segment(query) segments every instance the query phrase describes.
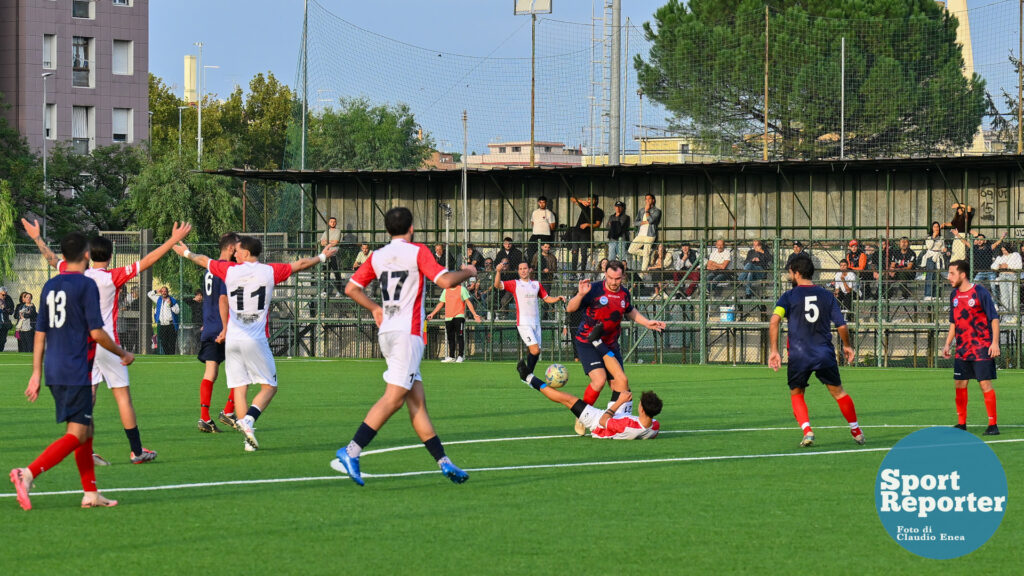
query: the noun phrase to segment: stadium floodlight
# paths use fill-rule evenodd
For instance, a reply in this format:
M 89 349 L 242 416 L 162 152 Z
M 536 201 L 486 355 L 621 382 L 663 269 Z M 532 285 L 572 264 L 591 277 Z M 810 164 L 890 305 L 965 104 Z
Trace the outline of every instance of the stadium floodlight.
M 514 15 L 531 15 L 531 96 L 530 131 L 529 164 L 531 168 L 535 166 L 535 51 L 536 29 L 536 13 L 552 13 L 552 0 L 514 0 Z
M 515 15 L 529 15 L 541 13 L 552 13 L 552 0 L 514 0 L 514 11 Z

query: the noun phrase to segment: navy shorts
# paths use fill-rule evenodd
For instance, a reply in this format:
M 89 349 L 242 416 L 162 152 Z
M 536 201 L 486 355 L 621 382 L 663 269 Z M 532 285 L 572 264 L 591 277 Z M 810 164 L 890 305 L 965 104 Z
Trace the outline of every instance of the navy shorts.
M 788 369 L 788 384 L 791 391 L 798 388 L 805 389 L 809 384 L 809 379 L 812 373 L 817 376 L 818 380 L 827 385 L 841 386 L 841 380 L 838 365 L 815 368 L 804 370 L 797 370 L 791 364 Z
M 93 397 L 93 386 L 77 386 L 49 385 L 50 391 L 54 398 L 56 407 L 56 419 L 58 423 L 71 422 L 86 425 L 92 425 Z
M 997 379 L 997 373 L 994 359 L 969 361 L 956 358 L 954 361 L 954 380 L 960 381 L 971 380 L 985 381 Z
M 576 347 L 576 352 L 585 373 L 589 375 L 590 372 L 597 369 L 604 369 L 604 362 L 601 353 L 589 343 L 580 342 L 579 340 L 574 339 L 574 343 Z M 617 346 L 610 349 L 618 361 L 620 365 L 624 365 L 619 347 Z
M 200 344 L 200 350 L 198 356 L 198 360 L 204 363 L 210 361 L 216 362 L 220 364 L 224 363 L 225 359 L 225 342 L 218 343 L 213 339 L 203 339 Z

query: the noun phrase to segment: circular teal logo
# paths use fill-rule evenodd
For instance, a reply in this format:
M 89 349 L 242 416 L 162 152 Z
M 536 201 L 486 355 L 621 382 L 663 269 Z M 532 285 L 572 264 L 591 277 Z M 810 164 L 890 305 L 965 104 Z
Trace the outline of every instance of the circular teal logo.
M 1006 509 L 1008 492 L 1006 476 L 999 459 L 988 445 L 972 434 L 954 428 L 934 427 L 915 432 L 902 439 L 888 452 L 879 469 L 876 481 L 876 506 L 881 522 L 891 537 L 906 550 L 923 557 L 934 559 L 949 559 L 969 554 L 987 542 L 1000 525 Z

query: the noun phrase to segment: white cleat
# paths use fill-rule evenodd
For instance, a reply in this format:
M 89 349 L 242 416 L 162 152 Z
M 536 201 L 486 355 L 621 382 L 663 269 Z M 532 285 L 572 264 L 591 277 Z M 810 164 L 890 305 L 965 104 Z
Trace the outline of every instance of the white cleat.
M 441 360 L 442 363 L 451 363 L 455 361 L 453 358 L 449 357 L 446 357 Z
M 248 418 L 243 418 L 236 421 L 236 429 L 244 435 L 246 443 L 254 449 L 254 450 L 259 448 L 259 444 L 254 435 L 254 431 L 252 425 L 249 423 Z
M 808 447 L 813 446 L 815 438 L 813 433 L 808 433 L 803 436 L 803 438 L 798 446 L 803 447 Z
M 464 358 L 463 356 L 459 356 L 453 361 L 457 363 L 462 363 L 464 362 Z
M 575 433 L 579 436 L 583 436 L 587 433 L 585 425 L 578 419 L 574 422 L 574 429 Z

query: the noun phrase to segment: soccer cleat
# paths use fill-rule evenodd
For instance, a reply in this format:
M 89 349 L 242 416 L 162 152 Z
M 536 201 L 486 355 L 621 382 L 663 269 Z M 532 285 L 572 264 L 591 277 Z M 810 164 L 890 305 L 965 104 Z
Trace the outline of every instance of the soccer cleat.
M 29 492 L 31 488 L 31 474 L 27 468 L 15 468 L 10 471 L 10 479 L 15 488 L 17 500 L 20 506 L 26 511 L 31 510 L 31 504 L 29 496 Z
M 577 419 L 574 424 L 574 431 L 578 436 L 582 436 L 586 435 L 586 428 L 582 421 Z
M 223 423 L 235 429 L 235 424 L 236 420 L 235 416 L 227 414 L 222 410 L 219 414 L 218 419 Z
M 456 363 L 463 363 L 464 361 L 464 357 L 462 356 L 458 356 L 455 360 Z
M 81 504 L 81 508 L 109 507 L 113 507 L 117 505 L 119 501 L 107 499 L 98 492 L 87 492 L 83 497 Z
M 521 380 L 527 381 L 528 369 L 524 360 L 520 360 L 517 364 L 516 368 Z
M 988 426 L 983 434 L 987 436 L 1000 435 L 1000 432 L 997 425 L 993 424 Z
M 110 466 L 110 462 L 101 456 L 95 453 L 92 454 L 95 467 L 96 466 Z
M 243 447 L 245 452 L 255 452 L 257 448 L 253 448 L 248 442 L 249 441 L 243 441 Z
M 447 461 L 441 464 L 441 470 L 442 474 L 454 483 L 459 484 L 463 483 L 468 480 L 469 476 L 466 472 L 459 468 L 449 461 Z
M 131 463 L 136 464 L 140 464 L 150 462 L 156 459 L 157 453 L 153 451 L 143 448 L 141 454 L 137 455 L 133 452 L 130 453 L 130 457 Z
M 803 436 L 803 438 L 799 444 L 800 447 L 808 447 L 813 446 L 815 437 L 813 433 L 808 433 Z
M 865 440 L 864 435 L 861 429 L 858 427 L 851 430 L 851 434 L 855 442 L 859 445 L 865 445 Z
M 260 448 L 254 434 L 253 428 L 246 418 L 243 418 L 236 421 L 235 428 L 244 435 L 246 442 L 255 449 Z
M 440 361 L 443 363 L 450 363 L 454 362 L 454 358 L 446 356 Z
M 197 425 L 199 431 L 205 433 L 219 433 L 220 431 L 212 419 L 207 421 L 200 419 Z
M 965 431 L 967 430 L 966 424 L 958 424 L 953 426 L 953 428 L 954 428 Z
M 350 478 L 359 486 L 364 486 L 365 484 L 361 476 L 359 464 L 359 457 L 352 458 L 348 454 L 346 447 L 341 447 L 336 454 L 338 460 Z

